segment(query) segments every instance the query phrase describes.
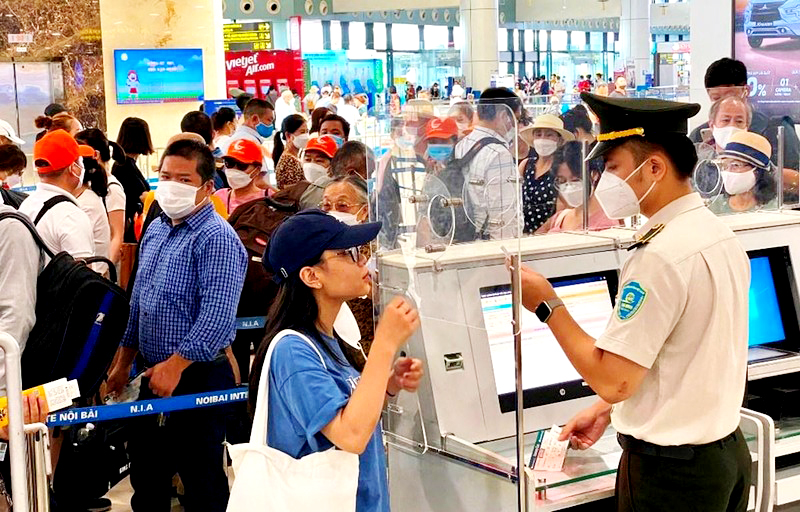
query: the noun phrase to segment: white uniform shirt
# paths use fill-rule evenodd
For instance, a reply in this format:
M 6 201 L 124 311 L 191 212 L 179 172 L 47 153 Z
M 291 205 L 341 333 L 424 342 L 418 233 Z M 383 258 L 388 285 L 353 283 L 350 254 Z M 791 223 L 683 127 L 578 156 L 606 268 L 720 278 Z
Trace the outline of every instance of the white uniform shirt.
M 502 144 L 490 144 L 482 148 L 469 164 L 465 179 L 468 196 L 464 198 L 467 212 L 470 220 L 475 226 L 479 234 L 483 228 L 492 240 L 518 236 L 521 231 L 517 225 L 518 219 L 517 213 L 519 197 L 519 175 L 516 162 L 502 135 L 486 127 L 476 126 L 474 130 L 457 144 L 454 151 L 454 158 L 462 159 L 479 140 L 490 137 L 497 139 Z
M 700 195 L 693 193 L 674 201 L 656 213 L 640 231 L 639 235 L 646 234 L 654 225 L 665 224 L 664 230 L 648 244 L 636 250 L 622 268 L 617 304 L 606 332 L 595 342 L 598 348 L 621 356 L 649 369 L 639 389 L 628 399 L 613 407 L 612 422 L 617 431 L 657 445 L 705 444 L 724 438 L 738 427 L 746 379 L 748 336 L 748 302 L 750 270 L 748 257 L 733 232 L 705 207 Z
M 105 208 L 108 212 L 121 211 L 125 211 L 126 207 L 126 196 L 123 187 L 117 178 L 109 174 L 108 177 L 108 193 L 105 199 Z
M 78 205 L 75 197 L 59 187 L 44 183 L 39 183 L 35 191 L 28 196 L 20 206 L 19 212 L 29 217 L 33 223 L 47 200 L 58 195 L 63 195 L 71 199 L 74 204 L 63 202 L 56 205 L 45 214 L 37 225 L 37 230 L 47 246 L 55 254 L 65 251 L 75 258 L 87 258 L 95 255 L 95 247 L 92 226 L 88 216 Z

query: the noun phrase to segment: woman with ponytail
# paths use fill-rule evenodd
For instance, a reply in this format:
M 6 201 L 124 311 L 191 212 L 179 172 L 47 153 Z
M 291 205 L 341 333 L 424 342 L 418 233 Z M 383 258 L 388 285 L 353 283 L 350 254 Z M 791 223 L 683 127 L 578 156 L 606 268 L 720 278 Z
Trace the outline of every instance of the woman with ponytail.
M 301 114 L 292 114 L 283 119 L 280 131 L 276 133 L 274 141 L 273 158 L 275 168 L 277 187 L 283 189 L 304 179 L 302 164 L 299 158 L 300 149 L 304 149 L 309 139 L 307 121 Z
M 108 140 L 104 133 L 100 129 L 92 128 L 80 132 L 76 135 L 76 139 L 79 143 L 90 146 L 96 151 L 93 158 L 84 158 L 83 162 L 86 170 L 85 182 L 103 204 L 103 210 L 97 210 L 97 203 L 90 195 L 82 199 L 83 194 L 77 197 L 83 208 L 85 202 L 87 206 L 84 210 L 88 213 L 95 227 L 95 242 L 98 256 L 105 256 L 115 263 L 120 263 L 125 226 L 126 197 L 123 187 L 117 178 L 111 175 L 109 162 L 113 159 L 115 163 L 124 163 L 126 158 L 124 150 L 117 144 Z M 103 217 L 105 216 L 109 231 L 108 243 L 104 246 L 105 241 Z M 78 192 L 84 191 L 88 186 L 84 185 Z M 90 211 L 86 209 L 91 209 L 94 204 L 94 210 Z

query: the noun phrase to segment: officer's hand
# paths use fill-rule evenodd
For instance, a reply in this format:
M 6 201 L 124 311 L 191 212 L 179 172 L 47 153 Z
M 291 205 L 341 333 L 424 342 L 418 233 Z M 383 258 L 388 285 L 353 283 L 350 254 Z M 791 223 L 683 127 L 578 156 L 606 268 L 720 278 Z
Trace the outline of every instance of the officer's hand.
M 589 408 L 580 412 L 570 420 L 562 430 L 559 440 L 564 441 L 569 440 L 571 448 L 576 449 L 584 450 L 590 447 L 600 439 L 610 423 L 610 407 L 602 401 Z
M 552 286 L 546 278 L 524 265 L 521 265 L 522 301 L 524 307 L 531 312 L 535 312 L 539 305 L 546 300 L 558 298 Z
M 102 397 L 110 395 L 118 395 L 123 389 L 128 382 L 131 369 L 130 365 L 117 364 L 113 367 L 100 391 Z

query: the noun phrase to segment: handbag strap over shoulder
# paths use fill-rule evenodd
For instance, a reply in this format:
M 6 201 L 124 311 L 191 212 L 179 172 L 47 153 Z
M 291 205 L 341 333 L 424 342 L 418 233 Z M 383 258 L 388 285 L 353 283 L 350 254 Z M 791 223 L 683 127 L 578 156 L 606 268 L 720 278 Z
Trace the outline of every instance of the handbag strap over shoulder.
M 316 344 L 305 335 L 295 330 L 286 329 L 275 335 L 270 343 L 263 365 L 260 377 L 256 405 L 251 433 L 250 443 L 266 445 L 267 441 L 268 410 L 269 382 L 269 376 L 270 364 L 273 352 L 277 345 L 287 336 L 295 336 L 300 338 L 311 347 L 318 356 L 324 368 L 327 370 L 327 366 Z

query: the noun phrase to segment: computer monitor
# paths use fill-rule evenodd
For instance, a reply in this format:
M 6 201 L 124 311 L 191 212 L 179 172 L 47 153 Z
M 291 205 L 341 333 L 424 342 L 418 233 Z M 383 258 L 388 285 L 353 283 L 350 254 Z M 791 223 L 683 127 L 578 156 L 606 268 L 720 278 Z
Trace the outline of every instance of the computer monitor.
M 775 357 L 785 354 L 764 349 L 778 349 L 782 351 L 797 352 L 800 347 L 800 335 L 792 285 L 794 273 L 791 269 L 791 263 L 788 246 L 772 248 L 748 252 L 751 270 L 751 280 L 749 292 L 749 333 L 748 344 L 751 349 L 751 360 L 762 360 L 766 357 Z
M 588 387 L 569 361 L 548 327 L 537 319 L 534 313 L 522 308 L 521 312 L 523 375 L 523 403 L 525 408 L 535 407 L 592 395 L 593 391 Z M 501 412 L 506 413 L 514 410 L 516 401 L 514 343 L 512 324 L 511 293 L 509 284 L 480 288 L 481 307 L 491 355 L 493 371 Z M 597 337 L 604 332 L 613 311 L 618 282 L 616 270 L 551 279 L 556 292 L 578 324 L 591 336 Z

